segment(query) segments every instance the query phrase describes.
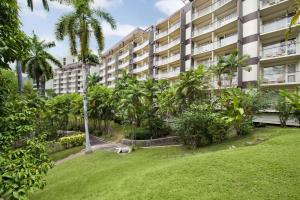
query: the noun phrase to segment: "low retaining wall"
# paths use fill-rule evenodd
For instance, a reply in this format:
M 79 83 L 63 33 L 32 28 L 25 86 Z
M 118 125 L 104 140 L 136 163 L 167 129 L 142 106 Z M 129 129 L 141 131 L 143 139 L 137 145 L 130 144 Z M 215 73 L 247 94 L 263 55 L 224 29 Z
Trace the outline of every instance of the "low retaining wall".
M 134 140 L 124 139 L 122 140 L 122 144 L 127 145 L 129 146 L 133 144 L 140 147 L 158 146 L 176 145 L 180 144 L 179 138 L 176 136 L 173 136 L 169 137 L 163 138 L 148 140 Z

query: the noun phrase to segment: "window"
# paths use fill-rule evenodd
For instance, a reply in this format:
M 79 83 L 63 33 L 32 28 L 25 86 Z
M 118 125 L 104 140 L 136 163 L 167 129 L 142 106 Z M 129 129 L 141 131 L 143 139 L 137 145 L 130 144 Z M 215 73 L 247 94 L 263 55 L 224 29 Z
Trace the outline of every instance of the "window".
M 296 82 L 296 64 L 289 64 L 287 65 L 281 65 L 269 67 L 264 68 L 263 71 L 263 83 L 269 84 L 280 83 L 291 83 Z

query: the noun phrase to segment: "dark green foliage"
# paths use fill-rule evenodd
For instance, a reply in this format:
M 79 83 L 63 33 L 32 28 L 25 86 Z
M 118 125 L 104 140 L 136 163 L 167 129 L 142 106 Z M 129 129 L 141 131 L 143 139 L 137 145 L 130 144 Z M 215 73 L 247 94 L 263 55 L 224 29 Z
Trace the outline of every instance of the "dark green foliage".
M 280 91 L 280 94 L 284 97 L 286 97 L 289 105 L 292 106 L 293 110 L 292 112 L 294 117 L 298 122 L 300 125 L 300 96 L 297 92 L 291 93 L 290 93 L 286 91 Z
M 178 117 L 174 121 L 173 127 L 177 135 L 181 138 L 185 145 L 193 147 L 198 147 L 210 144 L 214 142 L 219 142 L 224 140 L 228 131 L 229 127 L 221 115 L 213 111 L 210 107 L 205 105 L 206 106 L 193 106 L 187 111 L 183 113 Z
M 287 121 L 290 117 L 292 113 L 293 108 L 292 105 L 290 105 L 286 97 L 280 95 L 277 100 L 276 105 L 276 109 L 278 112 L 278 116 L 280 120 L 280 123 L 282 127 L 286 127 L 286 123 Z

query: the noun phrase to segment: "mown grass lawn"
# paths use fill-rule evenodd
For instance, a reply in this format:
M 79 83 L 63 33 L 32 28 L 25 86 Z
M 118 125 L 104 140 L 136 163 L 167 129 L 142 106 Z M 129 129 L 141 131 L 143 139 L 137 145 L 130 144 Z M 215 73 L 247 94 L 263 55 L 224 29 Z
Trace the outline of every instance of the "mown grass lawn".
M 197 199 L 206 200 L 220 199 L 251 200 L 280 199 L 285 200 L 300 199 L 300 129 L 286 128 L 288 129 L 272 128 L 260 128 L 252 134 L 246 137 L 229 141 L 222 144 L 203 148 L 199 150 L 187 150 L 183 148 L 172 148 L 140 149 L 130 155 L 119 155 L 107 152 L 97 152 L 68 161 L 51 170 L 47 179 L 47 185 L 43 191 L 36 192 L 30 199 L 37 200 L 99 200 L 160 199 L 164 200 L 168 199 L 187 200 Z M 246 141 L 257 141 L 258 138 L 267 140 L 262 143 L 251 146 L 245 146 Z M 238 148 L 228 149 L 233 145 Z

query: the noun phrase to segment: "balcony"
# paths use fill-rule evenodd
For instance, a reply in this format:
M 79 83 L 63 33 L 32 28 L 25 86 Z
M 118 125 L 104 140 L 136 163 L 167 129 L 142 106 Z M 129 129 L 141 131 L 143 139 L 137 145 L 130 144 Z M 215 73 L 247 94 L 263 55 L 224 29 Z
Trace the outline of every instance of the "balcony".
M 115 63 L 115 59 L 111 59 L 113 60 L 108 61 L 107 65 L 113 65 Z
M 177 54 L 172 56 L 168 58 L 163 59 L 156 61 L 156 64 L 157 66 L 164 65 L 174 62 L 180 60 L 180 55 L 179 53 Z
M 295 64 L 291 64 L 289 65 L 285 65 L 269 67 L 264 68 L 262 74 L 262 84 L 265 85 L 272 85 L 291 84 L 296 84 L 300 83 L 300 71 L 295 70 L 297 69 L 297 68 Z
M 293 41 L 293 43 L 288 42 L 288 44 L 283 43 L 279 43 L 275 44 L 265 47 L 263 47 L 263 49 L 261 52 L 261 57 L 264 59 L 268 59 L 273 58 L 286 56 L 293 55 L 297 54 L 296 41 Z
M 138 62 L 143 60 L 148 57 L 149 57 L 149 53 L 145 53 L 142 55 L 138 56 L 134 58 L 133 57 L 133 62 Z
M 158 53 L 164 51 L 177 45 L 180 43 L 180 38 L 178 38 L 169 43 L 162 46 L 160 46 L 156 48 L 155 49 L 155 53 Z
M 108 76 L 107 81 L 114 81 L 115 79 L 115 77 L 113 76 L 109 77 Z
M 235 73 L 233 77 L 232 76 L 232 80 L 231 77 L 227 74 L 222 74 L 221 77 L 221 88 L 236 87 L 238 84 L 238 80 L 237 73 Z M 217 78 L 213 78 L 212 83 L 212 85 L 216 88 L 220 87 L 219 86 L 218 84 L 218 80 Z
M 237 13 L 236 11 L 220 19 L 216 20 L 215 24 L 215 28 L 219 28 L 236 20 L 237 20 Z
M 149 40 L 146 41 L 141 44 L 139 44 L 135 47 L 133 49 L 134 52 L 138 51 L 142 49 L 148 45 L 149 45 Z
M 137 66 L 137 68 L 133 69 L 132 73 L 133 72 L 134 73 L 138 73 L 142 72 L 146 70 L 148 70 L 149 66 L 147 65 L 143 65 L 145 66 Z
M 156 77 L 159 79 L 167 79 L 177 77 L 180 73 L 180 69 L 179 67 L 177 68 L 172 70 L 159 73 L 158 73 Z
M 109 73 L 114 72 L 116 70 L 114 69 L 116 68 L 112 67 L 106 71 Z
M 179 28 L 180 28 L 180 22 L 176 22 L 178 23 L 175 23 L 169 27 L 169 28 L 161 32 L 157 33 L 155 33 L 155 38 L 156 40 L 161 38 L 171 33 Z
M 196 29 L 192 32 L 192 36 L 195 37 L 202 35 L 209 32 L 213 31 L 213 25 L 211 24 L 207 24 L 209 25 L 206 25 L 200 28 L 194 28 Z
M 232 0 L 218 0 L 214 5 L 214 10 L 216 10 L 220 8 Z
M 120 57 L 118 58 L 119 60 L 124 58 L 128 56 L 129 56 L 129 51 L 126 52 L 122 54 L 118 56 Z
M 260 0 L 260 5 L 262 9 L 268 7 L 273 6 L 282 2 L 287 1 L 285 0 Z
M 264 24 L 262 24 L 261 29 L 261 33 L 267 33 L 272 32 L 283 29 L 287 29 L 289 26 L 292 18 L 291 16 L 289 17 L 285 17 L 278 19 L 275 20 Z M 296 24 L 298 25 L 300 24 L 300 20 L 298 20 Z
M 213 8 L 212 10 L 212 6 L 208 6 L 208 7 L 201 9 L 197 10 L 196 9 L 192 15 L 192 20 L 194 20 L 201 17 L 206 15 L 212 12 Z
M 118 69 L 122 69 L 128 66 L 129 66 L 129 61 L 125 62 L 119 65 Z
M 210 44 L 206 44 L 201 46 L 195 47 L 193 53 L 195 54 L 193 55 L 198 54 L 210 51 L 214 50 L 213 49 L 213 43 L 208 43 Z
M 228 45 L 236 43 L 238 38 L 237 34 L 233 34 L 233 35 L 223 38 L 224 39 L 219 39 L 216 44 L 216 48 L 220 48 Z

